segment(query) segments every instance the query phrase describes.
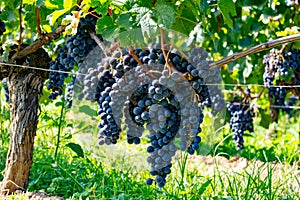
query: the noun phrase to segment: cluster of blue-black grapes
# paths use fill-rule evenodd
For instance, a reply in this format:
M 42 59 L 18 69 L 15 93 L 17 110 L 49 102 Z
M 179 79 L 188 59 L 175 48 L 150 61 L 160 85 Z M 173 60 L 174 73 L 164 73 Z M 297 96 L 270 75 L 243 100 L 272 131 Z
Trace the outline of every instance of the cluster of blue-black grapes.
M 272 49 L 268 54 L 264 56 L 265 71 L 263 76 L 265 85 L 268 89 L 269 95 L 272 101 L 271 104 L 279 108 L 285 106 L 285 99 L 287 95 L 288 91 L 285 87 L 279 85 L 282 83 L 288 83 L 293 80 L 294 84 L 298 85 L 299 81 L 297 75 L 300 71 L 300 52 L 297 50 L 290 50 L 286 52 L 281 52 L 276 49 Z
M 77 28 L 77 33 L 74 35 L 69 37 L 66 41 L 65 45 L 59 49 L 57 58 L 51 63 L 50 68 L 51 71 L 50 74 L 48 86 L 48 89 L 52 91 L 52 92 L 49 96 L 50 99 L 54 99 L 58 96 L 63 94 L 63 87 L 65 80 L 69 75 L 69 72 L 72 72 L 76 64 L 78 65 L 83 62 L 86 57 L 91 50 L 96 46 L 96 42 L 91 38 L 88 31 L 90 30 L 93 31 L 95 30 L 95 25 L 97 21 L 97 17 L 88 14 L 85 18 L 81 18 Z
M 149 178 L 146 182 L 150 186 L 154 181 L 160 187 L 165 186 L 167 175 L 171 172 L 172 158 L 178 148 L 175 144 L 175 139 L 179 140 L 180 150 L 187 150 L 189 154 L 193 154 L 198 149 L 201 138 L 197 135 L 202 131 L 200 125 L 203 120 L 203 115 L 201 107 L 201 101 L 208 100 L 210 92 L 206 85 L 206 81 L 212 82 L 217 81 L 221 81 L 217 70 L 209 70 L 209 64 L 206 60 L 208 54 L 200 48 L 193 48 L 189 56 L 194 61 L 190 62 L 181 56 L 175 51 L 167 52 L 169 66 L 175 66 L 172 70 L 165 66 L 166 62 L 163 52 L 160 48 L 138 49 L 134 49 L 134 53 L 130 52 L 127 48 L 114 52 L 112 56 L 105 59 L 93 70 L 88 70 L 88 72 L 93 73 L 99 72 L 96 92 L 91 98 L 98 103 L 99 107 L 98 113 L 101 117 L 99 136 L 99 144 L 116 144 L 120 136 L 121 128 L 126 131 L 128 144 L 139 144 L 145 127 L 150 132 L 150 146 L 146 149 L 150 155 L 147 160 L 151 165 L 151 173 L 156 179 Z M 90 76 L 90 78 L 81 81 L 91 84 L 94 82 L 89 79 L 95 76 Z M 215 88 L 211 91 L 217 90 L 219 88 Z M 125 123 L 121 123 L 124 118 Z M 138 59 L 134 58 L 134 54 Z
M 1 19 L 0 22 L 0 36 L 4 35 L 3 34 L 6 30 L 5 24 Z
M 240 151 L 244 149 L 244 138 L 243 140 L 244 133 L 247 129 L 250 133 L 254 131 L 253 126 L 253 116 L 254 116 L 253 112 L 253 108 L 250 107 L 250 105 L 237 98 L 234 99 L 234 100 L 227 104 L 227 107 L 230 114 L 230 127 L 233 133 L 233 139 L 236 143 L 236 149 Z
M 284 106 L 283 111 L 289 115 L 290 117 L 294 115 L 293 114 L 295 111 L 292 107 L 296 105 L 297 101 L 299 101 L 299 97 L 295 95 L 291 95 L 288 99 L 288 101 L 285 101 L 285 108 Z
M 74 89 L 76 78 L 76 77 L 74 74 L 72 77 L 72 81 L 66 85 L 66 95 L 65 93 L 66 106 L 69 108 L 73 107 L 72 106 L 74 94 Z
M 221 111 L 225 107 L 225 103 L 221 88 L 222 83 L 222 79 L 220 73 L 220 69 L 218 68 L 210 69 L 209 65 L 211 61 L 207 61 L 208 53 L 201 48 L 193 48 L 189 53 L 189 60 L 193 66 L 197 69 L 193 69 L 189 72 L 192 74 L 197 71 L 199 78 L 192 80 L 192 86 L 195 90 L 199 96 L 202 107 L 212 107 L 212 114 L 215 115 Z

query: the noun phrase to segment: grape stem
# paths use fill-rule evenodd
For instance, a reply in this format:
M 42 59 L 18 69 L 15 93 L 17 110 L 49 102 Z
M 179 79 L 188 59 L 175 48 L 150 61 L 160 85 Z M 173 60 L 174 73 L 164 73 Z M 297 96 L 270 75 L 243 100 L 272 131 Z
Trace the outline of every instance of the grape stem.
M 185 81 L 186 79 L 185 75 L 177 70 L 171 62 L 169 62 L 168 56 L 165 49 L 165 42 L 164 31 L 161 27 L 160 29 L 161 43 L 161 50 L 162 50 L 165 61 L 169 70 L 170 71 L 177 72 Z
M 248 55 L 260 52 L 266 50 L 267 50 L 276 46 L 295 41 L 300 40 L 300 34 L 296 34 L 288 36 L 287 36 L 272 40 L 258 45 L 241 52 L 237 53 L 235 53 L 216 62 L 211 63 L 209 66 L 210 66 L 210 70 L 229 63 L 237 60 Z
M 138 57 L 131 46 L 127 46 L 128 49 L 131 56 L 133 56 L 133 57 L 145 72 L 148 73 L 149 71 L 144 65 Z M 152 76 L 150 77 L 156 79 L 156 77 L 151 73 L 149 73 L 149 76 Z
M 107 58 L 108 54 L 110 57 L 111 53 L 110 50 L 106 48 L 106 46 L 104 44 L 92 30 L 88 30 L 88 32 L 90 36 L 97 44 L 101 49 Z
M 262 95 L 266 88 L 267 87 L 263 87 L 257 96 L 253 97 L 252 98 L 249 94 L 249 96 L 251 99 L 251 100 L 255 99 L 254 100 L 250 105 L 249 108 L 245 111 L 245 115 L 250 109 L 254 108 L 253 107 L 257 102 L 257 101 Z

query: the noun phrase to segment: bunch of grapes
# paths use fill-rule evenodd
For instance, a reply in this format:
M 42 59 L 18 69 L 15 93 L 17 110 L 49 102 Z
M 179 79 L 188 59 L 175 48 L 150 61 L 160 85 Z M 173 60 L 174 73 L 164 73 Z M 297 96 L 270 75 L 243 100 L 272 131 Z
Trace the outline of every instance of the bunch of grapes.
M 236 149 L 239 150 L 243 150 L 244 148 L 244 138 L 243 140 L 244 133 L 247 129 L 250 133 L 254 131 L 253 126 L 253 108 L 251 108 L 249 104 L 246 104 L 242 101 L 237 98 L 234 99 L 234 100 L 227 104 L 227 107 L 230 114 L 230 127 L 233 133 L 233 139 L 236 143 Z
M 288 76 L 289 74 L 289 67 L 287 67 L 284 63 L 281 52 L 280 51 L 276 49 L 272 49 L 269 54 L 265 55 L 263 63 L 265 64 L 265 71 L 263 76 L 265 85 L 268 89 L 269 92 L 269 96 L 273 99 L 272 105 L 273 104 L 277 106 L 283 106 L 286 95 L 286 92 L 284 87 L 276 86 L 274 86 L 274 82 L 276 85 L 276 81 L 275 77 L 277 73 L 281 76 Z
M 51 63 L 50 68 L 51 71 L 50 74 L 48 86 L 48 89 L 52 91 L 52 92 L 49 96 L 50 99 L 55 99 L 58 95 L 62 95 L 63 91 L 63 87 L 65 80 L 69 75 L 69 74 L 74 68 L 75 64 L 80 65 L 78 64 L 82 63 L 90 51 L 96 46 L 96 42 L 89 36 L 89 31 L 95 31 L 95 25 L 97 21 L 97 17 L 91 15 L 87 15 L 86 17 L 81 19 L 78 25 L 76 34 L 68 38 L 65 45 L 59 49 L 57 58 Z
M 293 114 L 292 116 L 294 110 L 291 107 L 296 105 L 297 101 L 299 101 L 299 97 L 295 95 L 291 95 L 288 100 L 289 101 L 285 101 L 284 105 L 286 106 L 283 109 L 283 111 L 289 115 L 290 117 L 293 116 Z
M 5 23 L 4 22 L 0 20 L 0 36 L 4 35 L 3 34 L 6 30 Z
M 281 107 L 285 107 L 285 99 L 287 95 L 288 91 L 285 87 L 281 86 L 280 87 L 281 83 L 291 82 L 297 85 L 300 83 L 299 79 L 300 63 L 299 65 L 300 55 L 300 51 L 292 49 L 286 52 L 281 52 L 276 49 L 272 49 L 269 54 L 265 55 L 263 63 L 265 64 L 264 81 L 265 86 L 267 87 L 269 92 L 269 96 L 271 100 L 272 105 L 277 106 L 277 111 Z
M 115 51 L 111 57 L 107 57 L 97 64 L 95 68 L 84 69 L 88 75 L 82 78 L 79 82 L 83 83 L 83 88 L 94 87 L 96 76 L 98 80 L 94 95 L 89 91 L 83 91 L 79 96 L 83 98 L 97 102 L 99 107 L 98 113 L 101 117 L 99 136 L 99 144 L 116 144 L 119 138 L 122 130 L 126 130 L 127 140 L 129 144 L 139 144 L 145 127 L 149 132 L 150 144 L 147 149 L 149 156 L 147 160 L 151 165 L 151 174 L 156 177 L 147 179 L 146 183 L 150 185 L 154 182 L 160 187 L 165 186 L 167 175 L 171 173 L 172 159 L 178 148 L 183 151 L 187 150 L 189 154 L 193 154 L 198 150 L 201 139 L 198 134 L 202 131 L 200 127 L 204 117 L 201 109 L 202 101 L 210 99 L 210 92 L 216 97 L 223 100 L 218 87 L 212 87 L 211 92 L 205 83 L 220 82 L 221 79 L 218 70 L 210 70 L 206 52 L 199 48 L 192 49 L 189 58 L 194 60 L 190 62 L 174 50 L 163 52 L 161 48 L 154 47 L 147 49 L 131 49 L 125 48 Z M 216 111 L 221 110 L 217 106 L 210 104 Z M 179 140 L 179 148 L 175 144 L 175 140 Z M 167 54 L 167 60 L 164 59 Z
M 65 99 L 67 103 L 66 104 L 67 107 L 70 108 L 72 107 L 72 105 L 74 94 L 74 89 L 76 78 L 76 77 L 74 74 L 72 77 L 72 81 L 66 85 L 66 92 Z

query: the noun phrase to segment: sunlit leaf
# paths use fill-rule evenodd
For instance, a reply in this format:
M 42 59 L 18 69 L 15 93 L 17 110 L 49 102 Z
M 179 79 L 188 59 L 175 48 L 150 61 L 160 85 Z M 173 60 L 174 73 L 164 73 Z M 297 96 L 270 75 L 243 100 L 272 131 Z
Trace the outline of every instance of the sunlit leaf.
M 234 4 L 232 0 L 220 0 L 218 4 L 218 6 L 220 9 L 224 18 L 225 23 L 230 27 L 231 27 L 232 29 L 233 25 L 232 17 L 237 15 L 236 10 L 235 4 Z

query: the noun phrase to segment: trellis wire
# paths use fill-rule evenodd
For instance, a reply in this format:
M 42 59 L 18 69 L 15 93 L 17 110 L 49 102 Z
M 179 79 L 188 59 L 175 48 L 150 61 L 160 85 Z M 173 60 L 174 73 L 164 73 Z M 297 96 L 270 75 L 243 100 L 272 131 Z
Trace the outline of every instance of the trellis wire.
M 35 67 L 24 65 L 12 64 L 0 62 L 0 65 L 15 67 L 31 69 L 45 71 L 51 72 L 55 72 L 76 75 L 89 75 L 77 72 L 69 72 L 57 70 L 46 69 Z M 201 85 L 219 86 L 238 86 L 242 87 L 251 86 L 261 87 L 265 87 L 265 85 L 257 84 L 229 84 L 224 83 L 220 84 L 203 84 Z M 300 109 L 300 106 L 282 106 L 270 105 L 270 107 L 279 108 Z M 300 87 L 300 85 L 290 85 L 292 86 L 286 85 L 279 86 L 281 87 L 288 88 L 295 88 Z M 223 90 L 223 92 L 233 93 L 233 91 L 227 90 Z M 278 85 L 274 85 L 272 86 L 267 86 L 270 87 L 279 87 Z M 254 104 L 254 105 L 258 106 L 258 104 Z M 242 104 L 245 105 L 249 105 L 247 104 Z M 253 104 L 251 105 L 253 106 Z

